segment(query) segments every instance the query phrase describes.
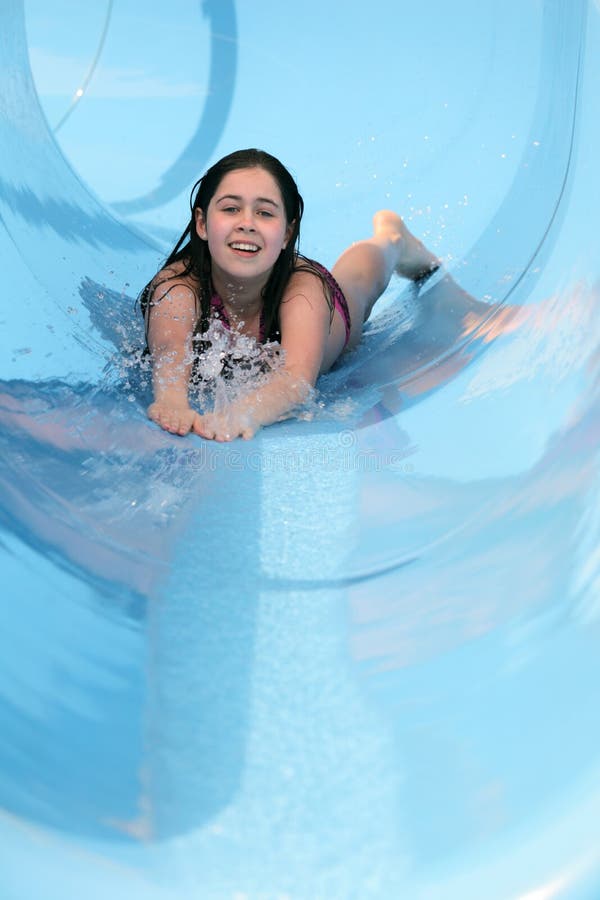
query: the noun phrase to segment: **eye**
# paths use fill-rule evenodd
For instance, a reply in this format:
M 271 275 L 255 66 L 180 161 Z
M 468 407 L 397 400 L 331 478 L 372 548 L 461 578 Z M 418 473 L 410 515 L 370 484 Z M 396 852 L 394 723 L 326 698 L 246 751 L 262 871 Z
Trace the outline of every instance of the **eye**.
M 257 210 L 257 214 L 263 217 L 271 218 L 273 217 L 273 213 L 269 210 L 265 209 L 261 210 Z
M 228 206 L 224 207 L 221 207 L 221 211 L 227 213 L 234 213 L 238 211 L 238 207 L 234 206 Z

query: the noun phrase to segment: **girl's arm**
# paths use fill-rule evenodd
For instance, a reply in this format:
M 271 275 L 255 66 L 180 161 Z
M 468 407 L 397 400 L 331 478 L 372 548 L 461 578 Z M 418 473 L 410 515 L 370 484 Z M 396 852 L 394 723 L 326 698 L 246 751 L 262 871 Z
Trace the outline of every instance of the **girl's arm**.
M 196 416 L 192 430 L 205 438 L 228 441 L 240 436 L 249 439 L 263 426 L 282 420 L 307 399 L 322 369 L 330 336 L 330 310 L 324 296 L 321 280 L 310 272 L 299 272 L 294 275 L 283 299 L 280 310 L 281 345 L 284 352 L 284 367 L 272 375 L 268 383 L 236 400 L 221 412 Z
M 241 436 L 245 439 L 250 439 L 261 427 L 287 418 L 293 410 L 304 402 L 311 392 L 311 384 L 302 377 L 297 377 L 285 367 L 270 377 L 268 383 L 231 403 L 218 412 L 195 415 L 191 430 L 202 437 L 219 441 L 229 441 Z
M 189 406 L 188 393 L 192 362 L 192 337 L 196 316 L 196 302 L 194 292 L 182 283 L 174 283 L 157 301 L 156 294 L 164 286 L 160 285 L 155 289 L 149 315 L 148 344 L 152 360 L 152 375 L 154 402 L 148 407 L 148 416 L 164 429 L 173 433 L 188 434 L 197 415 Z

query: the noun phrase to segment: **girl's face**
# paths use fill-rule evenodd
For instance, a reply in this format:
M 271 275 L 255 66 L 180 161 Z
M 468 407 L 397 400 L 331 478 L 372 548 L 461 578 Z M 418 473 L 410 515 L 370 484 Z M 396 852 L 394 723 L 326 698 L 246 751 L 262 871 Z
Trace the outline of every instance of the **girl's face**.
M 212 260 L 213 276 L 234 281 L 255 280 L 266 280 L 282 249 L 287 245 L 293 230 L 292 224 L 288 224 L 280 190 L 274 178 L 264 169 L 257 167 L 234 170 L 224 176 L 210 202 L 205 216 L 202 210 L 196 209 L 196 229 L 200 239 L 207 240 Z

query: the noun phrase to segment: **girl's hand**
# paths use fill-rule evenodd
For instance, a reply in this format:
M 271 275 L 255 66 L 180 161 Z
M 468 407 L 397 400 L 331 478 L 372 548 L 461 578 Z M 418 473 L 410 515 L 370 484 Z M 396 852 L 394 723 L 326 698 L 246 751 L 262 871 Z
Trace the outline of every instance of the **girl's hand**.
M 223 442 L 227 442 L 241 437 L 247 440 L 251 439 L 261 426 L 257 422 L 252 422 L 247 411 L 241 412 L 231 409 L 217 413 L 207 413 L 203 415 L 196 414 L 192 428 L 193 432 L 204 438 Z
M 178 406 L 163 402 L 154 402 L 148 408 L 147 413 L 148 417 L 162 428 L 167 431 L 174 434 L 185 435 L 189 433 L 192 429 L 195 418 L 200 418 L 197 413 L 186 405 Z

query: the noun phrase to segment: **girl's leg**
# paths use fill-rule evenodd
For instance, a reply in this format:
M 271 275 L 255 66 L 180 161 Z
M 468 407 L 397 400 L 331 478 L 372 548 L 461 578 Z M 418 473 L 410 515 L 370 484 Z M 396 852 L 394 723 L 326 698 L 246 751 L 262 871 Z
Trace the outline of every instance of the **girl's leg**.
M 8 430 L 17 430 L 26 433 L 39 443 L 50 445 L 62 451 L 93 451 L 109 452 L 113 450 L 154 450 L 165 445 L 162 434 L 156 428 L 149 428 L 147 421 L 114 419 L 104 410 L 78 404 L 76 396 L 65 396 L 62 407 L 53 406 L 48 399 L 44 410 L 44 396 L 36 397 L 32 390 L 27 398 L 21 398 L 3 390 L 4 383 L 0 382 L 0 424 Z
M 332 273 L 340 285 L 346 297 L 350 311 L 352 326 L 349 347 L 355 346 L 360 339 L 364 322 L 368 318 L 374 304 L 386 288 L 394 272 L 411 280 L 417 280 L 440 266 L 440 260 L 432 253 L 412 234 L 398 215 L 391 211 L 383 210 L 374 215 L 374 233 L 372 238 L 355 243 L 344 252 L 333 267 Z

